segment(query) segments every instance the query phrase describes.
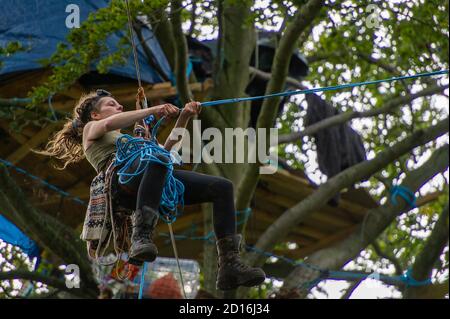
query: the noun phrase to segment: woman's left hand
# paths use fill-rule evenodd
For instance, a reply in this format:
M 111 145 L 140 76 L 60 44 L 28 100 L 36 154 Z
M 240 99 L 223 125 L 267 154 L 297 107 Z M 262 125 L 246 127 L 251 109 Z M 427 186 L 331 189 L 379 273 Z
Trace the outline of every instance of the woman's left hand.
M 200 114 L 201 110 L 201 103 L 199 102 L 190 102 L 185 105 L 181 112 L 181 116 L 188 118 L 190 118 L 196 115 Z

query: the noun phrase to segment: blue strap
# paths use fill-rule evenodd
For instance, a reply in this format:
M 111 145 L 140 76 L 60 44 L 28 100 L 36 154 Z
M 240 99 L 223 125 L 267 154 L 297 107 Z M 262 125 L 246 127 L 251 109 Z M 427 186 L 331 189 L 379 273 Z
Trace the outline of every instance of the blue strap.
M 427 280 L 419 281 L 415 280 L 412 276 L 412 269 L 408 269 L 406 273 L 401 276 L 400 275 L 400 280 L 405 283 L 406 286 L 416 287 L 421 286 L 428 285 L 432 283 L 431 278 L 425 279 Z
M 397 205 L 397 201 L 396 197 L 399 196 L 403 198 L 408 205 L 412 208 L 416 208 L 416 199 L 415 195 L 411 190 L 404 186 L 400 185 L 395 185 L 397 186 L 393 186 L 390 190 L 391 196 L 391 202 L 395 205 Z
M 362 86 L 395 81 L 407 79 L 411 79 L 428 76 L 447 74 L 450 71 L 446 70 L 437 71 L 424 73 L 420 73 L 415 75 L 404 76 L 394 77 L 386 79 L 353 83 L 346 84 L 326 87 L 320 88 L 316 88 L 304 90 L 293 90 L 277 93 L 267 95 L 250 97 L 240 98 L 226 99 L 201 103 L 201 106 L 205 107 L 212 106 L 235 103 L 258 100 L 269 98 L 290 96 L 302 94 L 307 94 L 312 93 L 329 91 Z

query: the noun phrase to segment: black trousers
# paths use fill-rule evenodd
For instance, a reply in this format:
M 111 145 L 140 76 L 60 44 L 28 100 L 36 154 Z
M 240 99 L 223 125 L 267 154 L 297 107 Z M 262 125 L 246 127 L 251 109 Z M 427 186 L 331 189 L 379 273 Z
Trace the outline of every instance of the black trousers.
M 236 222 L 233 185 L 231 181 L 222 177 L 212 176 L 196 172 L 174 169 L 173 176 L 182 182 L 185 187 L 184 198 L 185 205 L 199 204 L 209 202 L 213 203 L 213 215 L 214 231 L 217 239 L 236 234 Z M 121 185 L 116 174 L 113 181 L 116 185 L 116 194 L 122 204 L 130 208 L 140 209 L 145 205 L 157 210 L 159 205 L 167 173 L 167 167 L 161 164 L 151 162 L 141 175 L 134 177 L 127 185 Z M 130 168 L 128 172 L 132 172 L 138 166 L 138 159 Z M 160 161 L 168 162 L 168 159 L 164 156 L 159 156 Z

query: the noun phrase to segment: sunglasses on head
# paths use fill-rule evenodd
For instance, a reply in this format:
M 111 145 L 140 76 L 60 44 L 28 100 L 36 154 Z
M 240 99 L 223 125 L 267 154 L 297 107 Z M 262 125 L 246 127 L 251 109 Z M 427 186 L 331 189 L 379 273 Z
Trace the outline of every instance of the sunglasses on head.
M 97 96 L 100 97 L 112 96 L 113 95 L 109 92 L 105 90 L 101 89 L 97 89 L 96 92 Z

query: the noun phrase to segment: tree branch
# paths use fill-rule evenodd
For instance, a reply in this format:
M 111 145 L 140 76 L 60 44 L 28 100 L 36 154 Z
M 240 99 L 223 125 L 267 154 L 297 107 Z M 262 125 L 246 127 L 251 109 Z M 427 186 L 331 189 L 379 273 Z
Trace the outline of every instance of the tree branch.
M 305 136 L 316 134 L 318 131 L 348 122 L 353 119 L 360 118 L 374 117 L 383 114 L 392 112 L 397 108 L 403 105 L 407 104 L 416 99 L 421 97 L 433 95 L 442 92 L 450 86 L 448 84 L 441 86 L 432 86 L 413 94 L 407 94 L 407 95 L 395 98 L 386 102 L 384 106 L 380 108 L 376 108 L 363 112 L 351 111 L 332 116 L 305 128 L 302 131 L 284 135 L 281 135 L 278 140 L 278 144 L 292 143 L 300 139 Z
M 197 1 L 195 0 L 193 0 L 191 1 L 192 5 L 191 16 L 190 20 L 191 24 L 188 32 L 189 36 L 192 36 L 195 30 L 195 24 L 197 16 L 196 12 L 197 8 Z
M 151 67 L 156 70 L 159 75 L 164 81 L 168 81 L 170 80 L 160 66 L 156 60 L 154 55 L 150 47 L 148 46 L 146 41 L 142 33 L 142 28 L 141 23 L 136 23 L 138 24 L 133 24 L 133 27 L 138 38 L 139 42 L 142 47 L 145 54 L 148 62 Z
M 407 203 L 403 200 L 394 206 L 389 200 L 382 206 L 372 209 L 367 212 L 365 220 L 349 237 L 330 247 L 321 250 L 309 256 L 307 260 L 308 263 L 322 269 L 340 269 L 350 261 L 357 257 L 359 253 L 377 238 L 395 219 L 399 215 L 411 209 Z M 428 160 L 420 167 L 411 172 L 406 176 L 401 185 L 415 192 L 436 175 L 448 168 L 449 147 L 446 145 L 435 151 Z M 302 284 L 308 282 L 317 278 L 317 272 L 309 269 L 297 267 L 286 279 L 283 287 L 280 292 L 281 295 L 289 293 L 293 290 L 297 291 L 299 297 L 304 297 L 308 294 L 308 289 L 298 289 Z
M 350 284 L 350 286 L 346 289 L 345 293 L 341 296 L 341 299 L 350 299 L 350 298 L 353 293 L 359 286 L 363 280 L 359 280 Z
M 448 222 L 449 214 L 449 206 L 447 202 L 437 221 L 431 234 L 426 241 L 423 249 L 416 258 L 416 259 L 412 267 L 411 276 L 418 281 L 423 281 L 430 278 L 436 261 L 439 260 L 441 254 L 448 242 L 449 238 L 449 226 Z M 413 299 L 420 298 L 424 287 L 408 287 L 404 292 L 404 298 Z
M 398 259 L 391 253 L 385 252 L 387 251 L 382 251 L 381 247 L 379 245 L 375 240 L 372 244 L 372 246 L 377 255 L 382 258 L 386 259 L 391 262 L 394 266 L 396 275 L 400 275 L 403 273 L 403 269 Z
M 249 68 L 249 72 L 253 75 L 263 80 L 270 81 L 272 74 L 267 72 L 262 71 L 254 67 L 250 66 Z M 287 84 L 291 87 L 299 89 L 309 89 L 299 81 L 291 77 L 286 76 L 286 84 Z
M 419 130 L 409 136 L 396 144 L 379 153 L 376 157 L 353 166 L 343 171 L 329 180 L 318 188 L 314 193 L 289 209 L 280 216 L 265 232 L 259 239 L 255 248 L 265 251 L 270 251 L 276 243 L 281 241 L 289 232 L 291 229 L 303 221 L 315 211 L 324 205 L 337 193 L 344 188 L 352 185 L 370 176 L 399 157 L 409 152 L 416 147 L 427 143 L 448 132 L 449 128 L 448 118 L 435 125 L 424 130 Z M 265 259 L 254 253 L 248 257 L 250 264 L 259 264 Z

